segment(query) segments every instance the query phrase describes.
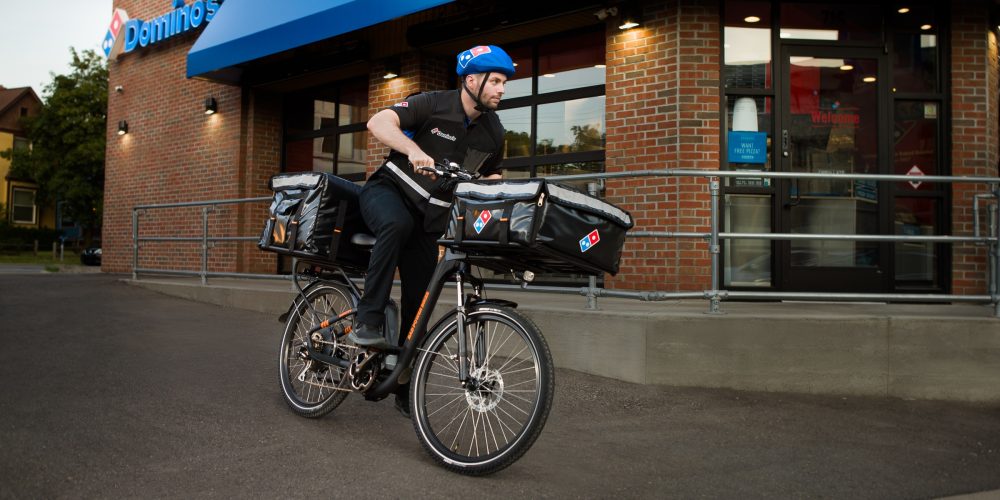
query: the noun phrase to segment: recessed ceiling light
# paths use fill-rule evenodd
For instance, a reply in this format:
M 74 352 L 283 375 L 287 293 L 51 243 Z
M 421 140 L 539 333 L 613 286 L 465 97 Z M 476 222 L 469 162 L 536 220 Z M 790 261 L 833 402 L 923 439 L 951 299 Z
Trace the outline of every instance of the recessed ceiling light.
M 876 77 L 872 76 L 868 76 L 863 78 L 863 81 L 867 83 L 871 83 L 876 81 Z
M 756 16 L 748 16 L 744 18 L 744 21 L 748 23 L 755 23 L 760 22 L 760 18 Z
M 932 27 L 933 26 L 929 24 L 925 24 L 921 26 L 920 29 L 926 31 L 926 30 L 930 30 Z
M 593 67 L 601 69 L 602 68 L 606 68 L 606 65 L 602 64 L 598 64 Z
M 845 64 L 839 67 L 840 70 L 847 71 L 853 70 L 855 68 L 851 65 L 849 64 Z
M 897 12 L 901 14 L 905 14 L 911 11 L 910 10 L 908 7 L 900 7 Z
M 546 78 L 552 78 L 556 75 L 549 73 L 541 75 Z

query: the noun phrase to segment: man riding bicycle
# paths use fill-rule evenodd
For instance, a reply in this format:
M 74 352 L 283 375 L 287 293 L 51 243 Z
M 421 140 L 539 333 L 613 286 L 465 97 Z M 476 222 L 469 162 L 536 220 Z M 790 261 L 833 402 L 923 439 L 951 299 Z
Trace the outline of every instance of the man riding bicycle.
M 424 292 L 431 278 L 438 254 L 437 239 L 445 230 L 454 184 L 420 168 L 434 166 L 435 162 L 454 162 L 471 172 L 478 172 L 485 178 L 500 178 L 504 130 L 495 112 L 504 93 L 504 84 L 515 72 L 511 58 L 499 46 L 475 46 L 457 55 L 456 73 L 462 78 L 461 88 L 447 91 L 420 93 L 375 114 L 366 125 L 374 137 L 392 149 L 385 161 L 363 187 L 359 200 L 363 219 L 376 237 L 354 328 L 349 337 L 357 345 L 383 349 L 390 346 L 383 332 L 387 330 L 384 311 L 389 299 L 394 273 L 398 266 L 401 280 L 401 324 L 404 331 L 414 322 Z M 396 394 L 396 405 L 405 415 L 408 411 L 408 387 L 404 384 Z

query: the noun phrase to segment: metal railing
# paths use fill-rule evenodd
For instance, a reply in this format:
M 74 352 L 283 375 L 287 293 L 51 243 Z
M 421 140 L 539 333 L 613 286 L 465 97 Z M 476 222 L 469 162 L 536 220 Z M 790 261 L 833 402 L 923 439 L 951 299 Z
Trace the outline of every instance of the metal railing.
M 721 300 L 734 299 L 917 302 L 968 302 L 994 304 L 995 316 L 1000 317 L 1000 299 L 997 294 L 1000 269 L 1000 202 L 1000 178 L 968 176 L 919 176 L 919 182 L 986 184 L 991 192 L 976 194 L 973 202 L 974 232 L 973 236 L 935 235 L 807 234 L 795 233 L 744 233 L 720 231 L 720 178 L 735 177 L 743 178 L 812 179 L 887 182 L 912 182 L 915 177 L 906 175 L 809 173 L 746 171 L 713 171 L 682 169 L 663 169 L 628 172 L 550 176 L 546 180 L 569 181 L 585 181 L 645 177 L 690 177 L 707 178 L 711 199 L 709 232 L 630 231 L 628 238 L 693 238 L 706 240 L 711 258 L 711 290 L 677 292 L 612 290 L 598 287 L 594 276 L 586 287 L 531 286 L 528 290 L 551 293 L 574 293 L 587 296 L 587 309 L 596 309 L 596 297 L 629 298 L 650 301 L 696 298 L 709 300 L 709 313 L 721 313 Z M 771 291 L 739 291 L 719 289 L 721 241 L 741 239 L 802 241 L 807 240 L 832 240 L 865 242 L 972 243 L 989 246 L 986 295 L 874 293 L 793 292 Z M 256 241 L 260 236 L 214 237 L 209 236 L 208 216 L 216 206 L 271 201 L 270 197 L 135 206 L 133 210 L 133 280 L 141 273 L 199 276 L 203 285 L 211 277 L 288 279 L 288 276 L 241 273 L 212 272 L 208 270 L 208 252 L 214 241 Z M 202 233 L 200 237 L 140 237 L 139 216 L 146 211 L 176 208 L 181 207 L 202 207 Z M 140 242 L 164 242 L 201 242 L 201 270 L 195 271 L 138 268 Z M 984 236 L 979 233 L 980 201 L 993 199 L 988 221 L 991 234 Z M 588 191 L 596 193 L 596 183 L 590 182 Z

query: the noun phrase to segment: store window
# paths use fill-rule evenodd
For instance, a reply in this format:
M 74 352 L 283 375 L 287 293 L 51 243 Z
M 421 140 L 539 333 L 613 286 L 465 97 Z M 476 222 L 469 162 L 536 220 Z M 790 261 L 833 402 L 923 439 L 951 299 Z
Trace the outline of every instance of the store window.
M 881 38 L 882 7 L 877 2 L 857 3 L 832 2 L 828 3 L 798 2 L 791 2 L 781 4 L 779 37 L 784 40 L 805 40 L 870 43 L 878 43 Z
M 904 8 L 899 8 L 892 14 L 894 33 L 892 37 L 893 47 L 892 56 L 893 84 L 896 92 L 935 92 L 939 90 L 937 74 L 939 65 L 938 32 L 940 23 L 936 17 L 934 7 L 914 5 Z
M 606 133 L 605 120 L 605 36 L 603 31 L 587 31 L 510 47 L 508 51 L 516 65 L 516 76 L 508 82 L 498 115 L 506 130 L 504 150 L 506 174 L 508 178 L 541 176 L 603 171 Z
M 773 171 L 774 125 L 775 100 L 774 93 L 774 73 L 771 38 L 774 21 L 771 2 L 765 1 L 725 2 L 723 40 L 724 69 L 723 74 L 726 110 L 724 135 L 726 170 Z M 726 191 L 723 223 L 726 231 L 737 232 L 772 233 L 772 213 L 773 193 L 771 180 L 751 177 L 724 179 Z M 774 259 L 770 240 L 724 240 L 723 245 L 723 286 L 753 288 L 773 286 L 772 265 Z
M 36 190 L 31 189 L 15 188 L 12 188 L 11 199 L 11 222 L 18 224 L 37 224 Z
M 310 89 L 286 95 L 285 102 L 284 170 L 288 172 L 303 171 L 314 171 L 331 173 L 353 181 L 364 181 L 367 150 L 367 131 L 368 107 L 367 80 L 360 79 L 353 81 Z
M 766 1 L 748 1 L 744 2 L 727 2 L 725 8 L 724 37 L 724 84 L 726 88 L 763 89 L 771 88 L 773 79 L 771 75 L 772 58 L 771 49 L 771 4 Z

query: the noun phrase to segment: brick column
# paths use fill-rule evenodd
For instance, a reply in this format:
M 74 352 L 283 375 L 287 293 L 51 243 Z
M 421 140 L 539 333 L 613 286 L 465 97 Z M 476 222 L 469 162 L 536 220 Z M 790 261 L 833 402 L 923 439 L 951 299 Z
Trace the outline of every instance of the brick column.
M 952 136 L 951 173 L 955 176 L 997 176 L 998 146 L 998 53 L 995 26 L 990 25 L 989 6 L 985 1 L 952 2 L 951 90 Z M 967 244 L 953 244 L 952 292 L 956 294 L 981 294 L 987 291 L 988 247 Z M 956 235 L 973 235 L 972 207 L 975 194 L 988 192 L 988 186 L 980 184 L 952 184 L 952 233 Z
M 613 172 L 674 168 L 719 170 L 719 96 L 720 74 L 718 5 L 692 0 L 677 0 L 644 5 L 641 26 L 625 31 L 617 29 L 617 19 L 611 19 L 608 26 L 606 103 L 607 123 L 607 144 L 606 171 Z M 708 232 L 710 228 L 710 198 L 705 179 L 648 177 L 608 182 L 606 192 L 609 200 L 630 210 L 636 222 L 636 231 Z M 674 291 L 710 289 L 710 255 L 705 241 L 688 239 L 634 238 L 626 242 L 620 275 L 608 280 L 609 287 Z
M 255 90 L 243 92 L 247 117 L 241 136 L 245 142 L 245 146 L 241 148 L 243 165 L 240 170 L 240 198 L 265 197 L 273 195 L 268 186 L 269 178 L 281 171 L 282 124 L 283 111 L 281 95 Z M 275 269 L 275 257 L 273 253 L 259 251 L 255 243 L 247 243 L 240 246 L 242 252 L 240 256 L 239 271 L 263 274 L 273 273 Z M 256 235 L 262 230 L 269 206 L 268 202 L 243 205 L 241 213 L 240 235 Z

